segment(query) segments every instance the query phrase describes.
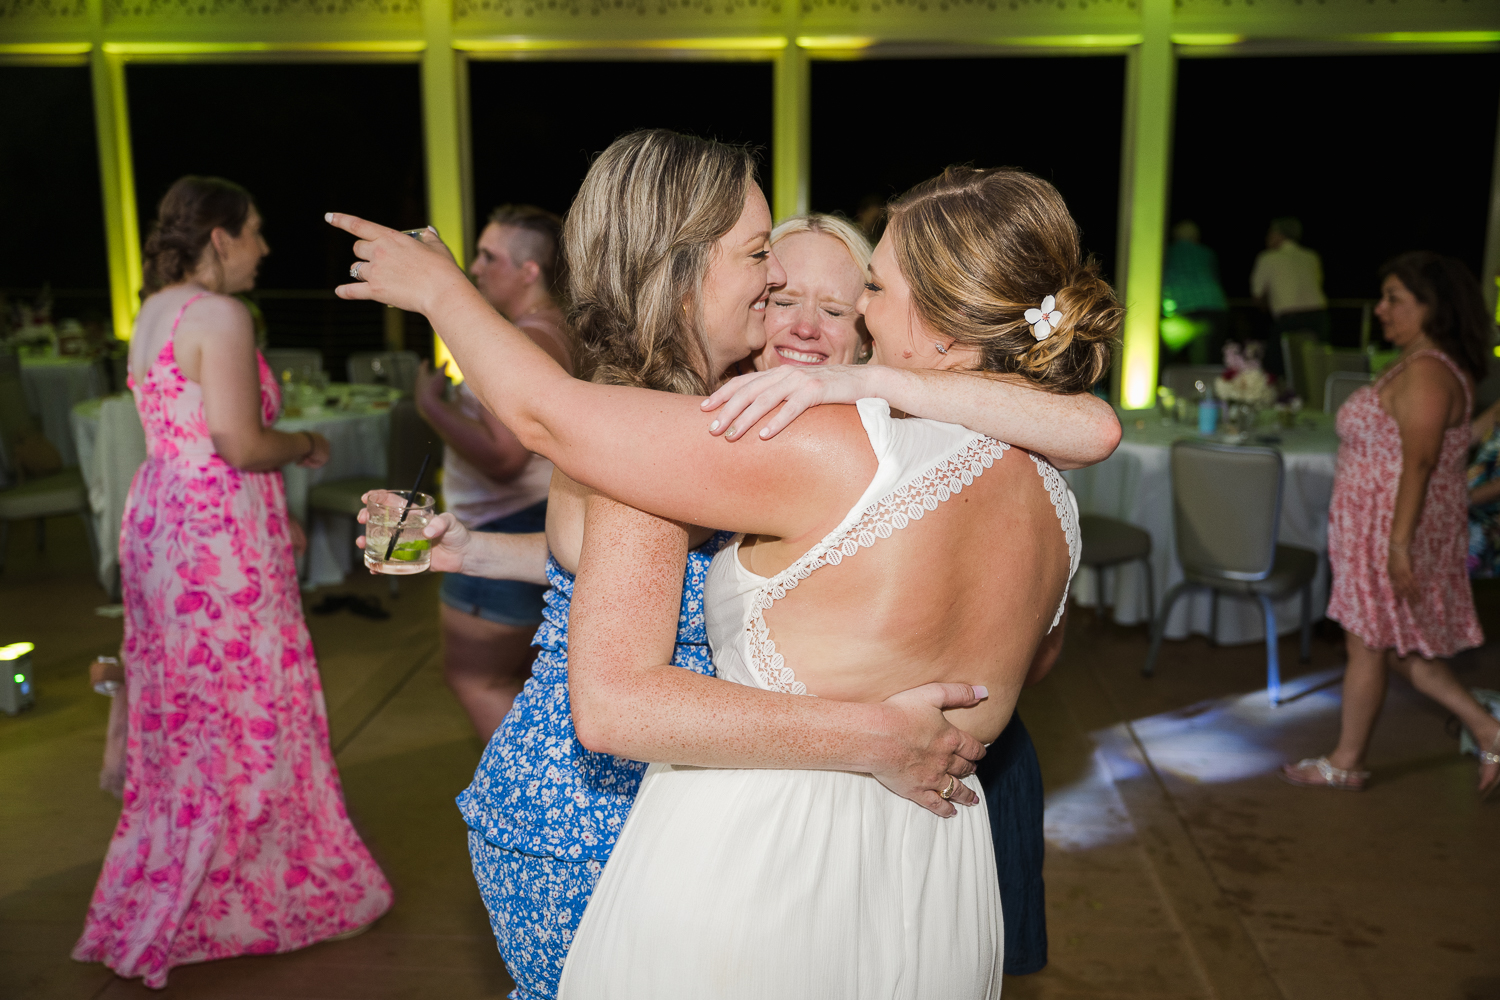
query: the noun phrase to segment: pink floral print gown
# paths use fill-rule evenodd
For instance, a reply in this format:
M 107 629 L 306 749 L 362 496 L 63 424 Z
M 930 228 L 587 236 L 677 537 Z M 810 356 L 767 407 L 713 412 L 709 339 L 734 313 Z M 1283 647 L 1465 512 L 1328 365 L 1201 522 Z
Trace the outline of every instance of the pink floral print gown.
M 1469 386 L 1458 366 L 1442 351 L 1417 351 L 1372 385 L 1355 390 L 1337 412 L 1336 427 L 1340 441 L 1330 513 L 1329 550 L 1333 585 L 1327 615 L 1374 649 L 1394 648 L 1401 657 L 1415 651 L 1425 658 L 1445 658 L 1484 642 L 1467 573 L 1468 526 L 1467 457 L 1471 435 L 1467 421 L 1445 432 L 1437 467 L 1433 470 L 1410 549 L 1412 569 L 1421 595 L 1416 607 L 1396 598 L 1388 573 L 1389 542 L 1403 458 L 1399 425 L 1380 403 L 1379 392 L 1412 359 L 1428 355 L 1443 362 L 1465 388 L 1467 413 L 1472 409 Z
M 391 907 L 392 890 L 348 819 L 330 747 L 326 711 L 311 640 L 302 615 L 281 473 L 238 471 L 216 455 L 204 417 L 201 388 L 178 370 L 170 337 L 141 384 L 131 383 L 146 432 L 149 456 L 133 480 L 119 542 L 130 716 L 123 807 L 74 955 L 161 989 L 174 966 L 242 955 L 291 951 L 368 924 Z M 258 360 L 263 424 L 271 425 L 281 406 L 277 384 L 263 358 Z

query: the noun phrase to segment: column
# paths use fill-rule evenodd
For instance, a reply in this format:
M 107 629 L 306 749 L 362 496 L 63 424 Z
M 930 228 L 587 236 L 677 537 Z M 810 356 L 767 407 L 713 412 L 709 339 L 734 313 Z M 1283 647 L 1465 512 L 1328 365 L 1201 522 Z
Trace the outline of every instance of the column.
M 102 45 L 95 44 L 90 55 L 96 130 L 103 198 L 112 319 L 115 337 L 129 340 L 140 301 L 139 294 L 142 283 L 141 243 L 131 151 L 128 109 L 123 56 L 103 51 Z
M 1170 171 L 1175 80 L 1175 57 L 1170 39 L 1172 0 L 1142 0 L 1142 43 L 1128 55 L 1121 179 L 1121 220 L 1119 240 L 1117 288 L 1122 291 L 1127 307 L 1120 364 L 1117 370 L 1116 399 L 1128 409 L 1153 406 L 1157 377 L 1162 268 Z
M 423 0 L 425 47 L 421 62 L 424 142 L 429 219 L 461 265 L 467 260 L 467 251 L 472 243 L 466 160 L 468 151 L 467 91 L 464 62 L 452 45 L 452 0 Z M 452 358 L 439 340 L 434 363 L 440 364 Z M 457 375 L 456 367 L 450 366 L 450 373 Z
M 810 68 L 807 51 L 797 45 L 794 37 L 788 36 L 786 47 L 776 55 L 774 72 L 772 169 L 773 191 L 772 215 L 776 221 L 808 212 L 809 202 L 810 90 Z
M 1492 167 L 1492 181 L 1483 268 L 1479 278 L 1491 318 L 1500 316 L 1500 281 L 1500 122 L 1497 122 L 1495 155 Z

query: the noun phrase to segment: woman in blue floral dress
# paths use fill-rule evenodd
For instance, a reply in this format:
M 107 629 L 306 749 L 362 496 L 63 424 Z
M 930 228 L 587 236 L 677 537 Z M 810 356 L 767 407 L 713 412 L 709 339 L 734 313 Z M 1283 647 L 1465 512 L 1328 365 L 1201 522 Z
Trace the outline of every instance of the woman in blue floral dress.
M 595 161 L 569 215 L 565 240 L 581 371 L 594 381 L 704 394 L 719 373 L 764 344 L 764 302 L 785 277 L 769 248 L 769 215 L 746 150 L 653 129 L 622 137 Z M 532 676 L 487 748 L 473 783 L 457 800 L 466 822 L 475 874 L 519 998 L 553 998 L 574 933 L 631 807 L 646 764 L 590 750 L 574 729 L 568 672 L 568 622 L 588 505 L 608 503 L 559 474 L 554 477 L 548 521 L 547 605 Z M 672 690 L 669 697 L 693 697 L 712 687 L 717 709 L 735 720 L 741 765 L 864 771 L 934 811 L 953 809 L 935 796 L 947 775 L 970 775 L 983 748 L 944 720 L 941 709 L 976 704 L 967 685 L 926 685 L 876 706 L 747 691 L 725 682 L 701 682 L 691 694 Z M 941 387 L 920 383 L 901 408 L 963 423 L 1074 464 L 1097 461 L 1113 449 L 1112 410 L 1093 433 L 1080 431 L 1079 403 L 987 380 L 960 379 Z M 703 619 L 702 584 L 709 562 L 729 536 L 686 529 L 676 565 L 684 571 L 672 663 L 687 677 L 714 674 Z M 642 623 L 590 621 L 595 635 L 617 626 L 627 643 Z M 961 782 L 951 796 L 954 804 L 972 805 L 978 800 Z M 776 699 L 775 712 L 759 700 L 735 703 L 749 693 Z M 676 757 L 690 764 L 696 750 L 689 738 Z M 469 545 L 492 545 L 495 539 L 470 537 Z

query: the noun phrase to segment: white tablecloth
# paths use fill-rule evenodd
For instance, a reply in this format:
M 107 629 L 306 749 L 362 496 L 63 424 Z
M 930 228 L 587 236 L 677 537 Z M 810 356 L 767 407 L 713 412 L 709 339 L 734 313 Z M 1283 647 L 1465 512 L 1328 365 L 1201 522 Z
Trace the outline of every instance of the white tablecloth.
M 312 431 L 322 434 L 329 440 L 331 453 L 328 463 L 316 470 L 290 465 L 283 468 L 289 512 L 305 526 L 309 543 L 303 574 L 304 584 L 315 586 L 341 583 L 352 567 L 353 541 L 357 533 L 357 522 L 345 516 L 317 513 L 309 515 L 307 506 L 309 490 L 320 483 L 361 476 L 384 477 L 387 473 L 387 450 L 390 432 L 390 409 L 361 409 L 348 411 L 330 410 L 315 416 L 285 417 L 276 424 L 277 429 L 289 432 Z
M 1154 412 L 1126 411 L 1121 414 L 1125 437 L 1114 455 L 1098 465 L 1064 474 L 1078 499 L 1081 511 L 1116 518 L 1146 529 L 1153 538 L 1152 564 L 1157 608 L 1145 608 L 1144 579 L 1138 562 L 1106 570 L 1114 620 L 1122 624 L 1138 624 L 1155 615 L 1167 590 L 1184 577 L 1176 558 L 1169 456 L 1171 441 L 1183 437 L 1197 437 L 1184 427 L 1165 425 Z M 1327 528 L 1337 446 L 1331 418 L 1318 414 L 1303 417 L 1294 431 L 1260 427 L 1260 435 L 1276 435 L 1281 441 L 1249 441 L 1253 444 L 1270 444 L 1282 451 L 1284 470 L 1279 542 L 1316 551 L 1322 556 L 1313 588 L 1313 619 L 1321 619 L 1328 600 Z M 1264 623 L 1259 603 L 1222 594 L 1218 599 L 1217 641 L 1228 644 L 1264 641 Z M 1166 636 L 1173 639 L 1209 632 L 1210 596 L 1201 590 L 1182 597 L 1167 623 Z M 1296 630 L 1300 620 L 1300 597 L 1294 596 L 1276 604 L 1278 630 L 1284 634 Z M 1094 572 L 1082 568 L 1071 592 L 1081 606 L 1094 606 L 1098 591 Z
M 98 362 L 72 358 L 22 358 L 21 363 L 21 377 L 28 410 L 37 419 L 44 436 L 59 450 L 65 466 L 71 467 L 80 464 L 73 437 L 70 415 L 75 404 L 103 396 L 108 385 L 103 370 Z
M 77 403 L 71 413 L 73 435 L 82 475 L 88 490 L 99 545 L 97 573 L 101 586 L 112 595 L 117 594 L 117 583 L 120 533 L 126 499 L 135 473 L 147 457 L 144 433 L 131 393 L 127 393 Z
M 305 585 L 312 586 L 341 583 L 351 568 L 356 524 L 351 518 L 318 514 L 309 517 L 307 505 L 309 490 L 318 483 L 356 476 L 385 476 L 390 423 L 388 401 L 364 396 L 349 409 L 329 409 L 317 414 L 282 418 L 276 429 L 292 432 L 307 430 L 323 434 L 331 444 L 331 460 L 317 471 L 290 464 L 282 468 L 289 512 L 306 527 L 310 547 L 301 569 Z M 107 590 L 111 587 L 118 564 L 118 542 L 126 497 L 135 471 L 145 459 L 144 435 L 130 394 L 83 402 L 72 410 L 73 446 L 81 458 L 81 471 L 88 486 L 101 545 L 99 576 Z M 332 396 L 344 396 L 349 390 L 336 384 L 329 389 Z M 108 427 L 101 418 L 101 411 L 108 411 Z

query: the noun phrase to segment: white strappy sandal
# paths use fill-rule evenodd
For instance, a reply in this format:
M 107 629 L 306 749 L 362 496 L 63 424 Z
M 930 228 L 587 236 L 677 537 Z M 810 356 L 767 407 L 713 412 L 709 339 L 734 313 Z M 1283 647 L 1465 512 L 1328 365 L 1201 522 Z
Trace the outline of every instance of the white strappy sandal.
M 1278 772 L 1281 779 L 1290 784 L 1309 787 L 1323 787 L 1347 791 L 1364 791 L 1371 772 L 1360 770 L 1347 770 L 1334 767 L 1326 757 L 1304 759 L 1295 764 L 1284 764 Z M 1316 771 L 1316 778 L 1307 772 L 1310 768 Z

